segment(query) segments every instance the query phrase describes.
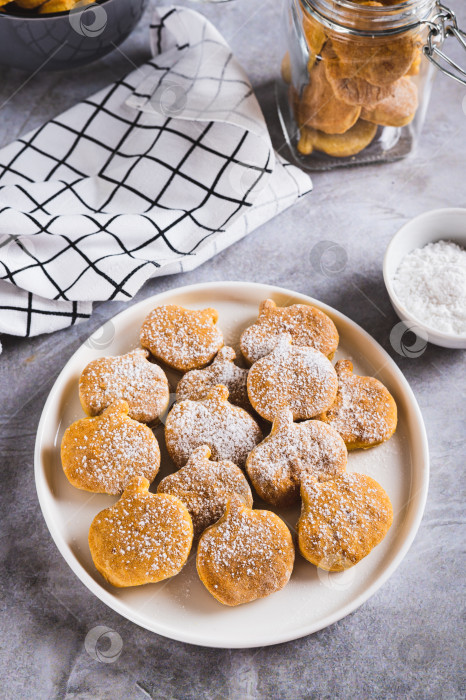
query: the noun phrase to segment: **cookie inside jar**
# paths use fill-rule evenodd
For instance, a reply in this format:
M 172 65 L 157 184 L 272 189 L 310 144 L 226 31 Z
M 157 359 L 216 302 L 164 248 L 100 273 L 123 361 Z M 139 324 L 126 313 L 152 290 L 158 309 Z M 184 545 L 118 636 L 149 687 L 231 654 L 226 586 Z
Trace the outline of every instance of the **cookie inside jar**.
M 432 65 L 423 54 L 428 27 L 427 23 L 436 3 L 431 0 L 303 0 L 290 0 L 287 49 L 282 61 L 282 79 L 279 85 L 279 107 L 288 142 L 301 164 L 311 170 L 325 170 L 337 166 L 396 160 L 409 154 L 414 148 L 422 125 L 433 77 Z

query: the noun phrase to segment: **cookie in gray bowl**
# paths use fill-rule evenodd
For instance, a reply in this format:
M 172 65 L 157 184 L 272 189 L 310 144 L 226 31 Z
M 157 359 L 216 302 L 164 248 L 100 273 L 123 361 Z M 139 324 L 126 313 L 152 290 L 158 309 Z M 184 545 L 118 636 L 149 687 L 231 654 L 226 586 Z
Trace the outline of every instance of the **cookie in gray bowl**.
M 5 5 L 0 15 L 0 65 L 31 71 L 44 70 L 63 70 L 78 67 L 95 61 L 113 50 L 126 39 L 140 19 L 149 0 L 105 0 L 88 6 L 79 2 L 72 11 L 47 14 L 22 10 L 13 3 Z

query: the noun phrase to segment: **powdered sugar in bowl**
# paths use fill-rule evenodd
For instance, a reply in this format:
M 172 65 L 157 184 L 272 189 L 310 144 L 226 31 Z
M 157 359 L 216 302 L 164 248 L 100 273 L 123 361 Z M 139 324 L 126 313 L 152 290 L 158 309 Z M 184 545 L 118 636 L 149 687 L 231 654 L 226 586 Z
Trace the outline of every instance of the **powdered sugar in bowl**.
M 466 208 L 450 208 L 427 212 L 409 221 L 395 235 L 386 250 L 383 267 L 384 281 L 393 306 L 397 314 L 410 330 L 434 344 L 450 348 L 466 348 L 466 331 L 464 326 L 466 317 L 466 302 L 464 296 L 465 273 L 464 260 L 466 245 Z

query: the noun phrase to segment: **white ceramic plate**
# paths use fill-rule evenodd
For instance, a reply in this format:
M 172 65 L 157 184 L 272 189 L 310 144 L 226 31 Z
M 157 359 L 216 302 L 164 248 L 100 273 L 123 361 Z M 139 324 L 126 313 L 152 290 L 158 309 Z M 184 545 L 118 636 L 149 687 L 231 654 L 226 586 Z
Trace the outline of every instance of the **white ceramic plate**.
M 228 648 L 243 648 L 269 645 L 299 638 L 330 625 L 356 609 L 384 583 L 403 559 L 416 533 L 423 513 L 428 487 L 428 445 L 421 413 L 410 387 L 395 364 L 375 340 L 345 316 L 307 296 L 276 287 L 251 283 L 228 282 L 196 285 L 165 292 L 131 307 L 118 315 L 78 349 L 59 375 L 46 402 L 38 429 L 35 452 L 36 487 L 44 518 L 57 547 L 71 568 L 87 588 L 111 608 L 142 627 L 170 638 L 199 645 Z M 126 589 L 116 589 L 107 584 L 93 566 L 87 542 L 88 528 L 96 513 L 116 501 L 115 497 L 91 494 L 75 489 L 68 482 L 61 468 L 60 445 L 64 431 L 71 422 L 83 416 L 78 397 L 78 378 L 84 366 L 97 356 L 123 354 L 138 345 L 140 326 L 147 313 L 156 305 L 174 303 L 193 308 L 212 306 L 219 310 L 219 324 L 225 334 L 225 342 L 237 347 L 240 331 L 256 319 L 259 302 L 270 296 L 279 304 L 309 303 L 319 307 L 332 317 L 338 328 L 341 340 L 337 358 L 351 358 L 358 373 L 375 375 L 385 383 L 396 399 L 399 412 L 399 425 L 394 437 L 388 442 L 371 450 L 349 453 L 348 470 L 366 473 L 378 480 L 390 496 L 394 511 L 394 523 L 383 542 L 355 567 L 341 574 L 321 572 L 298 555 L 290 582 L 283 590 L 265 599 L 234 608 L 224 607 L 209 594 L 197 577 L 194 552 L 181 574 L 164 582 Z M 293 530 L 298 517 L 298 508 L 278 511 Z M 170 470 L 165 452 L 164 464 L 155 483 Z

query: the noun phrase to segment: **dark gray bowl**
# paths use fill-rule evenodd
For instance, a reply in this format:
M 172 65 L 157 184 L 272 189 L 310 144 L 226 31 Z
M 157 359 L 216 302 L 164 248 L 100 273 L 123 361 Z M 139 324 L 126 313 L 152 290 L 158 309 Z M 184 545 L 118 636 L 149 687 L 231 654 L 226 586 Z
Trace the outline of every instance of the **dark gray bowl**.
M 149 0 L 105 0 L 98 3 L 69 12 L 44 15 L 37 15 L 20 11 L 0 13 L 0 64 L 29 71 L 42 70 L 64 70 L 84 65 L 94 61 L 109 53 L 127 37 L 139 21 Z

